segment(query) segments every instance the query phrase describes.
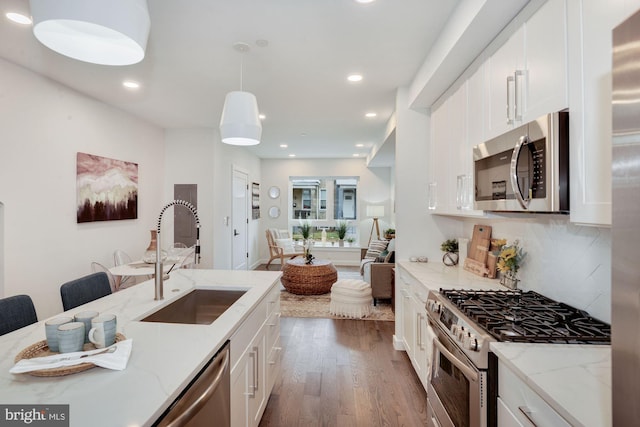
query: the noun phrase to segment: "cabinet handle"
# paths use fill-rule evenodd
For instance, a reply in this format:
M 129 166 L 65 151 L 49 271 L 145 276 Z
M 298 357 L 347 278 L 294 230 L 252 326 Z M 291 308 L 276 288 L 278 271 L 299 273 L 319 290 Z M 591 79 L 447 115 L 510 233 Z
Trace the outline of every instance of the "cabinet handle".
M 254 398 L 255 396 L 255 391 L 260 388 L 259 387 L 259 347 L 255 345 L 253 349 L 255 353 L 255 357 L 254 382 Z
M 537 427 L 537 425 L 534 421 L 532 417 L 532 412 L 528 407 L 524 406 L 519 406 L 518 408 L 519 410 L 527 419 L 534 427 Z
M 417 346 L 421 349 L 423 349 L 423 347 L 421 341 L 421 336 L 420 329 L 421 325 L 420 318 L 420 313 L 416 313 L 416 338 L 417 338 L 416 342 Z
M 511 98 L 510 93 L 510 82 L 514 82 L 514 90 L 515 88 L 515 77 L 513 76 L 507 76 L 506 81 L 506 95 L 507 99 L 506 108 L 507 124 L 511 125 L 515 122 L 514 121 L 511 117 L 511 113 L 510 115 L 511 110 L 510 99 Z
M 525 71 L 521 70 L 516 70 L 514 74 L 514 116 L 515 120 L 521 121 L 522 119 L 522 115 L 520 111 L 520 109 L 518 109 L 519 97 L 520 99 L 518 88 L 518 83 L 519 77 L 523 76 Z

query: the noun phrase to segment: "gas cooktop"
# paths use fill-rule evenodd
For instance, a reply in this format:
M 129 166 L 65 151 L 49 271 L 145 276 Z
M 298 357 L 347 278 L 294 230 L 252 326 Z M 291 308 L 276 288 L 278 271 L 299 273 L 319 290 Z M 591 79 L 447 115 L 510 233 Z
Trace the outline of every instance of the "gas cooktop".
M 611 326 L 590 316 L 585 312 L 532 291 L 510 290 L 481 291 L 473 290 L 448 290 L 440 289 L 440 293 L 450 301 L 462 312 L 499 341 L 514 342 L 610 344 Z

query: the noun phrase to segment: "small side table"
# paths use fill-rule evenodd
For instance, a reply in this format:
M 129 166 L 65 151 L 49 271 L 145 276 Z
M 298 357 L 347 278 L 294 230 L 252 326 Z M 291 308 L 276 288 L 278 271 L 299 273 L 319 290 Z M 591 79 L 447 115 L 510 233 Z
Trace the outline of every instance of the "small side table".
M 337 280 L 337 271 L 333 264 L 328 260 L 314 259 L 312 264 L 306 264 L 304 258 L 295 258 L 286 261 L 281 279 L 282 284 L 288 292 L 301 295 L 318 295 L 330 292 L 332 286 Z

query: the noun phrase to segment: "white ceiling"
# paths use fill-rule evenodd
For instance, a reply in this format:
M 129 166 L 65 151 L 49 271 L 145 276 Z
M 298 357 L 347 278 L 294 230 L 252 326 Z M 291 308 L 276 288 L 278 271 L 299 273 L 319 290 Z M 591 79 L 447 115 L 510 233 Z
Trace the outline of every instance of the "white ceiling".
M 458 0 L 379 0 L 363 5 L 351 0 L 148 0 L 151 28 L 145 59 L 138 64 L 120 67 L 101 66 L 72 60 L 47 49 L 34 38 L 30 27 L 16 25 L 3 16 L 8 11 L 30 13 L 28 0 L 2 0 L 0 23 L 0 57 L 165 128 L 218 127 L 225 93 L 240 89 L 240 63 L 244 60 L 244 89 L 256 95 L 260 110 L 264 114 L 262 144 L 249 149 L 262 158 L 283 158 L 294 152 L 298 158 L 329 158 L 352 157 L 355 152 L 363 156 L 374 146 L 385 138 L 385 125 L 394 110 L 396 87 L 409 85 Z M 124 79 L 139 80 L 143 87 L 135 93 L 120 86 Z M 240 40 L 251 45 L 250 53 L 242 55 L 231 46 Z M 353 72 L 363 73 L 364 80 L 357 84 L 347 83 L 346 76 Z M 369 110 L 378 113 L 374 120 L 363 117 Z M 268 47 L 257 47 L 256 40 L 268 40 Z M 279 144 L 289 144 L 287 149 L 280 148 Z

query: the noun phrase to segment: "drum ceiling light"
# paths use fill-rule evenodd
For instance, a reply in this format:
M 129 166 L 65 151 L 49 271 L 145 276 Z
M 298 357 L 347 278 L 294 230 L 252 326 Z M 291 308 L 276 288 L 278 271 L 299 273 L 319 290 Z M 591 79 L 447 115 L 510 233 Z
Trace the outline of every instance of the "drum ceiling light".
M 227 144 L 245 146 L 256 145 L 260 143 L 262 128 L 256 97 L 251 93 L 242 90 L 242 74 L 243 70 L 241 62 L 240 81 L 240 91 L 235 91 L 229 92 L 226 96 L 220 123 L 220 132 L 222 142 Z M 243 54 L 249 51 L 250 47 L 246 43 L 238 42 L 233 45 L 234 49 Z
M 131 65 L 139 62 L 144 58 L 150 27 L 150 20 L 146 0 L 30 0 L 31 14 L 34 22 L 33 31 L 36 38 L 47 47 L 61 54 L 80 61 L 103 65 Z

